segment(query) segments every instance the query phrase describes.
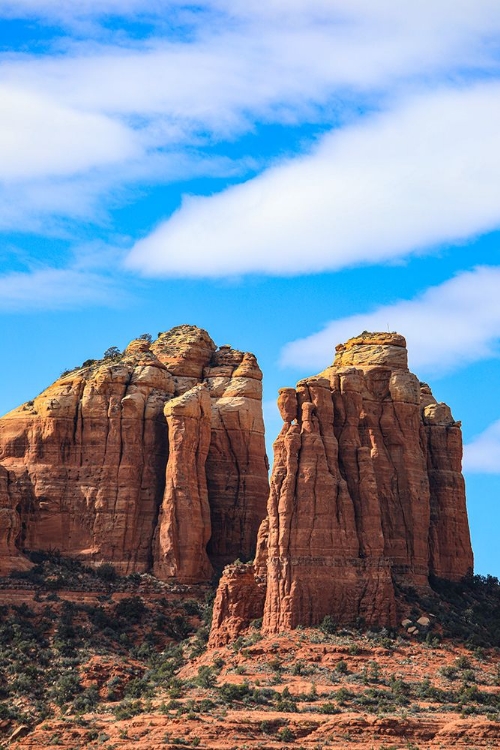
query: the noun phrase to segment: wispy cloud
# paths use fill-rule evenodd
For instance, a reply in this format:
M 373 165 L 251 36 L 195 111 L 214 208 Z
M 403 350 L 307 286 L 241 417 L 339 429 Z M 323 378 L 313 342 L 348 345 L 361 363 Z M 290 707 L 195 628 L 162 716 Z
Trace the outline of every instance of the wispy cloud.
M 269 4 L 217 2 L 203 2 L 190 17 L 190 35 L 161 34 L 110 46 L 67 42 L 67 53 L 44 57 L 24 55 L 3 59 L 0 79 L 27 88 L 48 93 L 76 107 L 108 113 L 142 115 L 223 133 L 242 127 L 250 127 L 257 116 L 279 121 L 311 114 L 311 106 L 322 104 L 335 93 L 346 97 L 348 90 L 381 92 L 399 81 L 432 86 L 440 76 L 452 73 L 498 71 L 498 62 L 486 36 L 500 30 L 500 8 L 488 0 L 481 0 L 464 12 L 444 0 L 436 3 L 424 2 L 403 12 L 397 2 L 373 3 L 368 0 L 347 4 L 342 0 L 290 3 L 281 1 Z M 88 12 L 97 15 L 113 9 L 140 21 L 140 10 L 167 19 L 176 9 L 193 7 L 181 2 L 130 2 L 78 3 L 24 2 L 24 7 L 55 13 L 69 5 L 73 15 Z M 448 12 L 454 10 L 452 24 Z
M 438 286 L 431 287 L 416 298 L 382 306 L 368 313 L 355 315 L 333 321 L 322 330 L 308 337 L 291 342 L 284 347 L 281 356 L 281 364 L 310 372 L 315 369 L 321 370 L 332 362 L 335 346 L 364 330 L 379 331 L 396 330 L 406 337 L 409 351 L 410 367 L 420 375 L 431 374 L 435 376 L 464 366 L 474 361 L 496 356 L 500 339 L 500 267 L 479 267 L 471 271 L 464 272 Z
M 316 152 L 263 175 L 261 179 L 205 204 L 191 200 L 169 226 L 167 239 L 184 238 L 183 220 L 194 220 L 193 241 L 200 232 L 211 246 L 221 245 L 214 258 L 214 275 L 227 265 L 228 273 L 254 271 L 274 272 L 304 270 L 292 243 L 289 263 L 285 252 L 275 253 L 274 245 L 288 240 L 272 217 L 291 226 L 299 219 L 311 223 L 311 238 L 323 245 L 332 223 L 325 219 L 323 190 L 331 190 L 339 212 L 347 204 L 342 179 L 353 193 L 346 208 L 348 215 L 360 209 L 356 202 L 370 193 L 367 209 L 377 212 L 375 196 L 379 188 L 375 156 L 370 154 L 365 190 L 360 183 L 361 160 L 354 154 L 348 164 L 349 141 L 388 149 L 382 131 L 385 126 L 389 139 L 391 118 L 396 131 L 404 112 L 394 105 L 404 87 L 412 92 L 433 90 L 439 83 L 499 74 L 492 35 L 500 31 L 500 6 L 493 0 L 479 0 L 472 6 L 458 6 L 450 0 L 424 1 L 409 8 L 391 0 L 374 3 L 370 0 L 272 0 L 266 4 L 252 0 L 206 0 L 195 5 L 179 0 L 0 0 L 0 17 L 34 19 L 60 24 L 64 30 L 56 33 L 53 54 L 5 54 L 0 57 L 0 85 L 9 118 L 0 123 L 0 178 L 26 185 L 25 205 L 29 211 L 29 192 L 65 176 L 68 194 L 58 211 L 53 201 L 40 202 L 40 216 L 73 215 L 80 192 L 97 198 L 83 202 L 88 220 L 111 205 L 117 191 L 142 179 L 148 183 L 188 178 L 191 160 L 206 167 L 209 176 L 214 141 L 235 139 L 261 122 L 295 123 L 330 122 L 341 126 L 346 115 L 366 106 L 388 110 L 378 124 L 345 131 L 345 140 L 326 139 Z M 253 263 L 234 263 L 226 251 L 247 221 L 253 228 L 249 235 L 263 247 Z M 150 242 L 133 255 L 135 264 L 148 272 L 164 272 L 166 264 Z M 418 134 L 427 99 L 416 100 L 414 113 L 421 103 L 420 121 L 394 140 L 394 161 L 402 156 L 397 150 L 409 144 L 413 151 Z M 234 212 L 219 242 L 205 215 L 214 209 L 223 215 L 226 204 Z M 478 101 L 478 117 L 470 139 L 477 145 L 489 118 L 498 116 L 487 103 Z M 449 135 L 455 134 L 454 110 L 476 105 L 459 92 L 455 108 L 447 94 Z M 332 261 L 307 242 L 310 268 L 330 267 Z M 328 242 L 343 243 L 347 216 L 343 216 Z M 166 153 L 187 169 L 160 172 Z M 303 185 L 287 185 L 280 198 L 267 193 L 290 179 L 307 180 Z M 431 161 L 438 134 L 430 134 L 423 165 Z M 459 128 L 448 149 L 462 148 L 465 126 Z M 394 174 L 389 149 L 387 183 L 405 176 Z M 260 242 L 259 227 L 270 217 L 273 228 L 265 227 L 265 243 Z M 441 116 L 439 105 L 431 102 L 431 115 Z M 191 268 L 174 268 L 173 273 L 195 273 Z M 356 244 L 353 261 L 365 257 Z M 297 200 L 299 188 L 306 193 L 304 201 Z M 420 195 L 412 194 L 408 198 L 419 203 Z M 392 189 L 386 185 L 386 197 L 392 198 Z M 212 273 L 201 264 L 200 274 Z M 154 234 L 161 246 L 165 236 Z M 485 147 L 494 139 L 488 132 Z M 429 232 L 431 242 L 440 232 Z M 323 170 L 317 160 L 326 158 Z
M 69 19 L 76 16 L 101 16 L 109 14 L 115 14 L 122 17 L 145 9 L 146 5 L 145 0 L 81 0 L 76 4 L 71 0 L 0 0 L 0 15 L 9 18 L 24 18 L 28 17 L 43 18 Z M 160 10 L 161 6 L 166 4 L 155 0 L 151 0 L 150 4 L 153 9 Z
M 65 174 L 35 178 L 25 180 L 15 179 L 0 181 L 0 231 L 18 230 L 38 233 L 48 236 L 76 236 L 79 224 L 109 226 L 109 209 L 118 205 L 123 205 L 140 195 L 144 196 L 146 188 L 141 187 L 142 183 L 159 185 L 199 177 L 239 177 L 250 169 L 255 169 L 254 163 L 247 159 L 232 159 L 221 156 L 205 156 L 199 153 L 177 152 L 172 151 L 156 154 L 144 154 L 143 158 L 123 163 L 117 162 L 112 170 L 103 165 L 78 174 Z
M 68 25 L 64 43 L 58 35 L 54 55 L 3 55 L 0 59 L 0 82 L 9 101 L 10 119 L 0 132 L 0 160 L 4 177 L 31 180 L 55 179 L 62 174 L 75 175 L 72 190 L 97 167 L 107 173 L 103 179 L 92 181 L 101 208 L 117 188 L 137 181 L 139 161 L 152 171 L 142 179 L 157 180 L 157 165 L 168 151 L 177 155 L 197 149 L 200 164 L 209 164 L 214 140 L 231 139 L 254 128 L 257 122 L 301 123 L 336 119 L 339 106 L 385 105 L 400 93 L 401 86 L 426 90 L 457 76 L 493 75 L 499 68 L 489 37 L 500 29 L 500 6 L 492 0 L 481 0 L 465 9 L 450 0 L 426 1 L 405 10 L 393 0 L 377 3 L 361 0 L 347 4 L 340 0 L 276 0 L 266 3 L 220 0 L 207 0 L 194 6 L 180 0 L 83 0 L 77 4 L 67 0 L 0 0 L 0 18 L 37 18 Z M 95 40 L 72 34 L 71 23 L 85 19 L 102 26 L 112 37 L 96 35 Z M 132 26 L 145 22 L 145 33 L 127 35 L 127 25 L 107 22 L 109 15 L 124 17 Z M 287 192 L 274 208 L 289 217 L 296 210 L 293 202 L 285 213 Z M 258 193 L 274 175 L 274 171 L 255 186 Z M 299 179 L 305 168 L 303 158 L 297 161 Z M 260 198 L 249 197 L 251 209 Z M 355 177 L 356 161 L 347 176 Z M 312 167 L 308 173 L 312 181 L 317 177 Z M 331 159 L 327 142 L 323 154 Z M 483 137 L 477 127 L 471 136 Z M 286 164 L 283 175 L 292 177 Z M 462 146 L 459 137 L 451 143 Z
M 83 269 L 67 269 L 42 268 L 29 272 L 13 272 L 0 276 L 0 312 L 32 312 L 39 309 L 50 310 L 76 308 L 90 303 L 107 307 L 114 307 L 124 301 L 124 295 L 114 280 L 102 274 Z
M 133 248 L 128 260 L 129 266 L 150 275 L 216 277 L 255 272 L 282 275 L 333 270 L 357 264 L 389 261 L 444 241 L 459 240 L 500 225 L 500 203 L 498 199 L 498 176 L 500 172 L 500 83 L 490 83 L 459 90 L 443 90 L 415 98 L 386 113 L 368 118 L 363 123 L 326 135 L 312 153 L 267 170 L 254 179 L 210 197 L 187 197 L 179 211 Z
M 464 471 L 472 473 L 481 473 L 500 474 L 500 419 L 489 426 L 479 435 L 468 444 L 464 446 L 464 456 L 463 465 Z
M 0 178 L 1 182 L 44 176 L 65 175 L 88 171 L 97 166 L 114 164 L 139 156 L 139 150 L 134 133 L 123 125 L 102 115 L 78 111 L 34 92 L 27 92 L 0 84 L 0 97 L 2 101 L 2 116 L 0 120 Z

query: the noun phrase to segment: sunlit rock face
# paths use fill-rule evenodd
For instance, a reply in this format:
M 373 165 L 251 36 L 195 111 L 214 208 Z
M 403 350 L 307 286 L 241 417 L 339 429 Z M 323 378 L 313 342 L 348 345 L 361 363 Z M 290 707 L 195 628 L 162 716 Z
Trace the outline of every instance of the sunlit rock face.
M 460 424 L 454 421 L 448 406 L 436 402 L 429 388 L 408 371 L 406 341 L 400 334 L 366 332 L 337 347 L 334 363 L 323 372 L 280 391 L 278 402 L 284 425 L 274 445 L 274 463 L 266 518 L 261 529 L 261 541 L 252 570 L 254 602 L 262 602 L 260 614 L 266 633 L 316 624 L 329 614 L 338 622 L 363 622 L 368 625 L 396 625 L 397 619 L 395 584 L 399 579 L 416 586 L 427 586 L 430 575 L 457 581 L 472 569 L 473 562 L 461 469 L 462 446 Z M 211 644 L 218 645 L 245 626 L 245 621 L 236 619 L 230 591 L 238 592 L 240 581 L 251 592 L 250 576 L 227 571 L 216 600 Z M 228 628 L 225 613 L 232 619 Z
M 187 324 L 163 333 L 152 343 L 143 338 L 132 341 L 121 356 L 88 363 L 62 377 L 36 398 L 0 419 L 0 574 L 29 565 L 21 550 L 54 550 L 96 564 L 109 561 L 122 573 L 153 571 L 159 576 L 187 581 L 208 580 L 216 566 L 253 556 L 259 524 L 265 515 L 268 486 L 262 411 L 261 373 L 254 356 L 225 346 L 218 349 L 206 331 Z

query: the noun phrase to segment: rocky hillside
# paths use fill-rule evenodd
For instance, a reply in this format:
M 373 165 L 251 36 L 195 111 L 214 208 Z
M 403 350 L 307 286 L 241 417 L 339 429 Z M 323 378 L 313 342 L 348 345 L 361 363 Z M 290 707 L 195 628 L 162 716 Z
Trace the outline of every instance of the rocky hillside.
M 500 619 L 500 589 L 497 579 L 470 578 L 458 584 L 449 584 L 421 599 L 416 590 L 406 590 L 406 622 L 393 631 L 339 627 L 328 617 L 316 628 L 298 628 L 287 633 L 264 635 L 261 621 L 254 621 L 244 636 L 221 648 L 206 650 L 207 585 L 186 586 L 162 581 L 147 574 L 119 577 L 109 565 L 89 569 L 74 560 L 39 553 L 31 555 L 33 568 L 0 580 L 0 748 L 29 749 L 175 750 L 185 746 L 205 750 L 267 750 L 290 747 L 305 750 L 440 750 L 451 748 L 498 748 L 500 740 Z
M 263 618 L 264 633 L 277 633 L 301 626 L 317 625 L 327 615 L 337 622 L 394 627 L 400 619 L 396 590 L 399 583 L 428 589 L 430 576 L 455 581 L 472 571 L 473 562 L 461 468 L 462 446 L 460 423 L 455 422 L 448 406 L 437 402 L 428 386 L 408 370 L 406 342 L 399 334 L 365 333 L 338 346 L 334 363 L 319 375 L 300 381 L 296 388 L 281 389 L 278 402 L 284 425 L 274 445 L 274 463 L 266 518 L 260 528 L 255 563 L 228 567 L 218 589 L 210 644 L 216 646 L 232 640 L 252 619 Z
M 253 557 L 258 526 L 265 514 L 268 484 L 262 412 L 262 375 L 254 355 L 223 346 L 218 349 L 206 331 L 186 324 L 161 334 L 152 343 L 148 336 L 132 341 L 123 353 L 110 349 L 103 360 L 85 362 L 83 366 L 65 374 L 40 395 L 0 419 L 0 574 L 30 566 L 22 550 L 54 550 L 93 564 L 110 563 L 122 574 L 151 571 L 159 578 L 191 582 L 209 580 L 215 569 L 238 558 L 246 560 Z
M 262 750 L 296 747 L 300 750 L 422 750 L 450 748 L 498 748 L 500 740 L 500 584 L 495 578 L 471 577 L 472 559 L 461 469 L 461 429 L 450 413 L 408 369 L 405 340 L 397 334 L 365 333 L 339 346 L 331 368 L 280 392 L 278 405 L 285 423 L 276 441 L 270 492 L 264 450 L 260 371 L 253 355 L 215 345 L 205 330 L 183 325 L 150 341 L 145 336 L 63 375 L 41 395 L 0 419 L 0 748 L 145 749 Z M 216 592 L 210 577 L 228 563 Z

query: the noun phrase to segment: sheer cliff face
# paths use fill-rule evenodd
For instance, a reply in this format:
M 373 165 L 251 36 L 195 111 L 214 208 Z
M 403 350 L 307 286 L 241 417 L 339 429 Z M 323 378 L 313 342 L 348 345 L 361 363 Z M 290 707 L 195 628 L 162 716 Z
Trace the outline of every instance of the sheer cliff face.
M 366 624 L 395 625 L 397 617 L 394 582 L 399 577 L 417 586 L 427 585 L 430 574 L 454 580 L 459 579 L 473 567 L 461 466 L 461 431 L 446 405 L 436 403 L 429 388 L 408 371 L 405 338 L 396 334 L 364 334 L 338 347 L 333 365 L 317 376 L 300 381 L 295 389 L 280 390 L 278 404 L 284 424 L 276 443 L 267 518 L 260 532 L 268 541 L 260 545 L 254 567 L 254 602 L 262 601 L 262 587 L 265 580 L 265 602 L 261 609 L 267 633 L 317 623 L 327 615 L 342 623 L 362 618 Z M 215 645 L 236 634 L 246 623 L 232 614 L 230 591 L 237 591 L 243 572 L 229 569 L 223 577 L 215 608 L 211 642 Z M 250 591 L 249 575 L 244 587 Z
M 7 414 L 0 422 L 0 573 L 26 565 L 21 549 L 53 549 L 94 562 L 111 562 L 123 573 L 153 570 L 160 576 L 189 581 L 209 579 L 214 565 L 253 555 L 259 522 L 264 518 L 268 488 L 261 395 L 261 373 L 253 355 L 223 347 L 218 349 L 206 332 L 193 326 L 180 326 L 159 336 L 153 344 L 142 340 L 133 341 L 119 360 L 105 360 L 63 376 L 34 400 Z

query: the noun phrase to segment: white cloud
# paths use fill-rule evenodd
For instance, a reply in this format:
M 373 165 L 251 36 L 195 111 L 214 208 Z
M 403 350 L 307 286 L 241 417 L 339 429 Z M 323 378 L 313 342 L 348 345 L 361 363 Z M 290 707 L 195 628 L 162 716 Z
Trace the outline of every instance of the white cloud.
M 112 13 L 122 16 L 145 9 L 146 5 L 145 0 L 81 0 L 76 4 L 71 0 L 0 0 L 0 15 L 7 18 L 44 17 L 66 18 L 72 16 L 99 16 Z M 153 10 L 159 10 L 163 3 L 147 0 Z
M 280 121 L 310 113 L 311 105 L 322 104 L 336 92 L 380 90 L 409 77 L 429 81 L 429 76 L 447 74 L 454 68 L 497 70 L 499 66 L 486 36 L 500 30 L 500 6 L 491 0 L 480 0 L 472 7 L 459 9 L 452 1 L 424 2 L 402 11 L 400 2 L 373 3 L 367 0 L 347 4 L 342 0 L 290 3 L 281 1 L 272 3 L 204 2 L 200 7 L 205 12 L 190 15 L 191 38 L 181 40 L 170 34 L 124 45 L 83 47 L 81 42 L 65 54 L 46 58 L 22 56 L 2 61 L 0 79 L 45 92 L 72 104 L 92 110 L 166 119 L 222 133 L 250 127 L 257 116 Z M 69 4 L 26 0 L 15 7 L 58 12 L 70 5 L 72 12 L 102 13 L 119 7 L 117 2 Z M 133 14 L 131 20 L 141 20 L 140 9 L 164 19 L 186 4 L 179 2 L 160 2 L 151 7 L 149 3 L 131 0 L 121 6 L 122 15 Z
M 471 271 L 464 272 L 438 286 L 431 287 L 418 297 L 385 305 L 365 314 L 359 314 L 333 321 L 322 330 L 308 337 L 288 343 L 282 351 L 281 364 L 310 372 L 323 369 L 333 361 L 335 346 L 360 333 L 364 330 L 377 331 L 396 330 L 406 336 L 409 353 L 409 362 L 411 369 L 421 375 L 431 374 L 436 376 L 478 360 L 496 355 L 496 347 L 500 339 L 500 267 L 479 267 Z
M 2 102 L 2 116 L 0 120 L 0 180 L 14 180 L 51 175 L 66 175 L 88 170 L 97 166 L 108 165 L 138 156 L 139 152 L 133 133 L 123 125 L 99 114 L 77 111 L 38 94 L 0 85 L 0 98 Z
M 0 276 L 0 312 L 30 312 L 39 309 L 58 309 L 77 308 L 81 305 L 90 303 L 107 307 L 118 305 L 123 298 L 123 294 L 112 279 L 94 272 L 75 268 L 64 269 L 43 268 L 28 272 L 13 272 Z
M 142 182 L 161 184 L 181 179 L 189 179 L 201 176 L 222 177 L 238 177 L 254 165 L 245 160 L 233 160 L 222 157 L 205 157 L 199 153 L 166 152 L 158 154 L 145 154 L 142 159 L 129 161 L 125 164 L 117 163 L 112 171 L 102 165 L 82 174 L 71 174 L 40 177 L 36 179 L 0 181 L 0 231 L 9 231 L 21 228 L 23 232 L 33 232 L 51 236 L 67 237 L 74 234 L 78 223 L 91 221 L 105 226 L 109 224 L 108 210 L 110 206 L 122 205 L 139 196 L 144 197 L 145 191 L 136 186 Z
M 499 72 L 491 37 L 500 30 L 500 6 L 493 0 L 478 0 L 473 6 L 445 0 L 425 0 L 408 8 L 393 0 L 356 0 L 347 4 L 342 0 L 273 0 L 265 4 L 254 0 L 206 0 L 193 6 L 181 0 L 72 0 L 0 0 L 0 17 L 40 18 L 69 24 L 89 18 L 88 33 L 59 39 L 53 55 L 1 55 L 0 60 L 0 85 L 4 85 L 12 121 L 0 141 L 0 163 L 6 172 L 29 179 L 81 173 L 97 166 L 108 171 L 109 178 L 95 183 L 99 204 L 104 207 L 102 196 L 137 180 L 136 155 L 151 167 L 150 180 L 157 180 L 156 158 L 159 162 L 165 149 L 178 153 L 195 148 L 207 158 L 215 139 L 233 138 L 252 129 L 256 122 L 304 123 L 342 117 L 342 110 L 360 102 L 379 103 L 397 94 L 402 86 L 432 88 L 443 75 L 448 81 L 457 71 L 485 75 Z M 149 37 L 127 36 L 128 24 L 104 24 L 94 38 L 114 41 L 106 46 L 89 40 L 100 19 L 112 13 L 136 22 L 147 21 L 154 30 Z M 60 139 L 61 149 L 53 146 Z
M 271 168 L 254 179 L 209 197 L 187 197 L 179 211 L 131 249 L 128 266 L 152 275 L 216 277 L 248 273 L 295 274 L 333 270 L 361 263 L 384 262 L 441 242 L 459 240 L 500 225 L 500 205 L 498 178 L 500 171 L 500 83 L 491 83 L 460 90 L 444 90 L 414 99 L 392 111 L 366 119 L 363 123 L 326 135 L 312 153 Z
M 492 424 L 478 436 L 468 444 L 464 446 L 464 452 L 463 467 L 465 472 L 476 473 L 487 473 L 500 474 L 500 419 Z

